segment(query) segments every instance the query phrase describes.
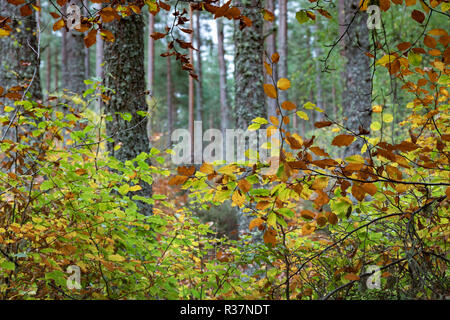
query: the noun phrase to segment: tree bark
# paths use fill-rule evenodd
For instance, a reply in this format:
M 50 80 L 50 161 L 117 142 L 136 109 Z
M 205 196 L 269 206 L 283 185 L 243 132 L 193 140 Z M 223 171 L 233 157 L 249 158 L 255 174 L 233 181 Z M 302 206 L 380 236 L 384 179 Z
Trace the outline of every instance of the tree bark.
M 167 102 L 168 112 L 167 110 L 168 116 L 168 134 L 167 147 L 170 148 L 171 144 L 171 135 L 174 129 L 174 121 L 173 117 L 174 115 L 173 94 L 173 86 L 171 72 L 172 74 L 171 67 L 171 57 L 169 56 L 170 57 L 166 57 L 166 67 L 167 65 L 166 74 L 166 78 Z
M 288 72 L 287 57 L 288 53 L 287 36 L 287 0 L 279 0 L 279 18 L 278 39 L 279 51 L 280 59 L 278 63 L 278 78 L 288 78 Z M 280 102 L 286 101 L 288 99 L 288 95 L 287 91 L 280 91 L 279 98 Z
M 252 20 L 252 25 L 239 31 L 239 24 L 235 23 L 234 37 L 235 43 L 235 111 L 237 127 L 245 130 L 254 118 L 262 116 L 266 113 L 265 104 L 265 96 L 263 90 L 264 77 L 262 65 L 263 65 L 264 48 L 263 27 L 263 20 L 258 5 L 259 1 L 255 0 L 245 0 L 237 4 L 241 9 L 242 14 Z
M 228 126 L 228 109 L 227 82 L 227 68 L 225 59 L 224 40 L 224 27 L 223 22 L 221 17 L 215 20 L 217 24 L 218 50 L 219 75 L 220 97 L 220 102 L 221 124 L 221 130 L 224 134 Z
M 266 49 L 267 55 L 266 59 L 270 59 L 273 54 L 277 51 L 276 44 L 276 30 L 273 22 L 264 21 L 265 29 L 264 33 L 267 34 L 266 41 Z M 276 116 L 276 110 L 277 108 L 275 100 L 268 97 L 266 97 L 267 111 L 267 117 Z M 270 75 L 266 74 L 266 83 L 272 83 L 272 76 L 276 82 L 277 76 L 277 68 L 274 64 L 271 77 Z M 268 0 L 266 5 L 267 9 L 273 13 L 275 12 L 275 0 Z
M 65 39 L 65 46 L 66 50 L 65 63 L 63 63 L 63 71 L 62 78 L 63 88 L 80 95 L 85 89 L 84 81 L 86 72 L 85 63 L 85 55 L 84 35 L 76 30 L 71 30 L 66 32 Z M 72 3 L 81 7 L 81 0 L 73 0 Z M 66 12 L 66 6 L 62 9 Z
M 194 105 L 195 101 L 194 94 L 195 94 L 194 89 L 194 78 L 188 75 L 189 80 L 188 103 L 188 125 L 190 136 L 191 142 L 190 140 L 191 146 L 191 162 L 194 163 Z M 193 24 L 194 20 L 193 19 L 193 11 L 191 5 L 189 8 L 189 14 L 190 28 L 192 31 L 190 35 L 190 41 L 192 45 L 194 39 L 193 37 L 193 28 L 194 30 Z M 189 58 L 192 65 L 194 65 L 193 49 L 189 49 Z
M 196 117 L 196 121 L 202 121 L 203 115 L 203 87 L 202 83 L 203 79 L 202 70 L 202 59 L 201 50 L 202 42 L 200 28 L 201 28 L 200 17 L 200 12 L 196 10 L 195 19 L 195 28 L 194 32 L 196 41 L 196 49 L 197 47 L 196 56 L 196 73 L 198 76 L 198 80 L 195 84 L 195 89 L 196 111 L 195 109 Z
M 246 130 L 252 119 L 266 115 L 265 100 L 265 95 L 263 89 L 264 78 L 263 67 L 264 50 L 263 21 L 261 13 L 258 7 L 259 1 L 255 0 L 243 1 L 237 4 L 241 9 L 242 14 L 252 20 L 252 25 L 239 31 L 239 25 L 235 23 L 234 37 L 235 45 L 235 112 L 237 119 L 237 128 Z M 238 231 L 239 237 L 248 232 L 249 228 L 249 224 L 253 217 L 251 214 L 239 210 L 237 214 Z M 247 273 L 252 274 L 252 268 L 249 268 Z
M 372 85 L 370 65 L 370 58 L 364 53 L 369 52 L 370 47 L 369 34 L 367 26 L 367 13 L 358 11 L 359 5 L 359 0 L 345 1 L 345 14 L 346 22 L 348 25 L 355 15 L 355 18 L 348 31 L 348 34 L 344 37 L 345 41 L 345 55 L 347 59 L 345 70 L 345 89 L 343 95 L 344 114 L 346 118 L 346 127 L 354 133 L 359 133 L 360 127 L 369 130 L 371 122 L 371 99 Z M 360 154 L 363 143 L 362 139 L 356 139 L 345 151 L 345 156 Z
M 111 23 L 107 25 L 115 37 L 115 42 L 104 42 L 105 76 L 105 86 L 116 91 L 110 95 L 109 103 L 105 105 L 106 114 L 111 116 L 113 120 L 106 123 L 107 136 L 113 136 L 114 142 L 108 144 L 108 149 L 111 155 L 122 161 L 131 160 L 143 152 L 149 152 L 149 142 L 146 127 L 146 119 L 136 113 L 140 111 L 147 112 L 147 107 L 145 99 L 146 82 L 144 64 L 144 23 L 141 15 L 132 14 L 132 15 Z M 139 196 L 148 197 L 152 195 L 152 186 L 141 180 L 140 185 L 142 189 L 136 192 Z M 140 212 L 145 215 L 150 215 L 152 211 L 151 205 L 137 201 Z M 125 121 L 119 113 L 129 112 L 132 116 L 131 121 Z M 118 150 L 114 150 L 117 144 L 122 144 Z

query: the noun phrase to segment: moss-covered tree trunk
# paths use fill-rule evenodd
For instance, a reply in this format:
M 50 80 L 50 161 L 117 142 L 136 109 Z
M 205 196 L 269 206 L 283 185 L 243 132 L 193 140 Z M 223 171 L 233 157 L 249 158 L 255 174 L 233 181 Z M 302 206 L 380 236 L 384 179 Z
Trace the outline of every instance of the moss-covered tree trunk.
M 238 24 L 235 25 L 234 35 L 235 47 L 235 112 L 237 128 L 245 130 L 254 118 L 259 117 L 263 117 L 266 115 L 265 100 L 265 95 L 263 89 L 264 79 L 263 66 L 264 48 L 263 25 L 263 18 L 261 12 L 261 5 L 260 1 L 252 0 L 245 0 L 235 4 L 240 7 L 242 14 L 252 20 L 252 25 L 241 30 Z M 248 226 L 253 217 L 251 214 L 239 210 L 237 219 L 239 236 L 249 232 Z
M 350 0 L 345 2 L 345 20 L 347 25 L 354 19 L 344 39 L 345 50 L 344 50 L 347 61 L 345 69 L 345 89 L 343 95 L 343 100 L 344 114 L 347 119 L 346 123 L 346 127 L 353 132 L 360 133 L 360 127 L 370 131 L 371 117 L 371 99 L 372 83 L 369 57 L 366 54 L 370 49 L 369 31 L 367 27 L 367 13 L 359 11 L 359 0 Z M 346 149 L 345 154 L 347 156 L 355 154 L 360 154 L 363 143 L 363 139 L 358 139 Z
M 145 99 L 146 82 L 144 64 L 144 24 L 142 16 L 134 14 L 113 22 L 107 26 L 113 33 L 115 37 L 115 42 L 105 42 L 104 53 L 105 64 L 104 69 L 106 87 L 113 89 L 116 93 L 111 93 L 109 102 L 105 106 L 105 112 L 112 117 L 113 121 L 108 121 L 106 127 L 108 136 L 113 136 L 114 142 L 107 145 L 111 155 L 122 161 L 131 160 L 141 153 L 149 151 L 149 142 L 146 129 L 147 119 L 137 114 L 138 111 L 148 111 Z M 141 196 L 150 197 L 152 193 L 152 186 L 142 181 L 139 185 L 143 188 L 136 193 Z M 151 215 L 151 206 L 142 202 L 137 202 L 141 213 L 147 215 Z M 132 117 L 131 121 L 126 120 L 118 113 L 129 113 Z M 114 149 L 118 144 L 122 145 L 118 150 Z
M 263 68 L 264 41 L 263 32 L 263 18 L 261 12 L 261 5 L 260 1 L 254 0 L 242 0 L 235 4 L 241 9 L 242 14 L 248 17 L 252 21 L 252 25 L 241 30 L 239 28 L 239 24 L 235 24 L 234 38 L 235 44 L 235 109 L 236 123 L 238 128 L 245 129 L 255 117 L 264 116 L 266 112 L 265 109 L 265 96 L 263 90 L 264 77 Z

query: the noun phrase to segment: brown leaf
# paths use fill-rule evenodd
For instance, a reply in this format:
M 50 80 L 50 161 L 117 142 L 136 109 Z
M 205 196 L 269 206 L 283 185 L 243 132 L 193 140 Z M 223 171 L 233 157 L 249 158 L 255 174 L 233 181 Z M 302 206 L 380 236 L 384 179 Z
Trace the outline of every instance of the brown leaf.
M 178 176 L 178 175 L 171 178 L 168 183 L 170 185 L 180 185 L 184 183 L 188 178 L 187 176 Z
M 151 34 L 151 37 L 155 40 L 157 40 L 165 37 L 168 34 L 157 32 L 155 32 Z
M 419 23 L 423 23 L 425 19 L 425 14 L 422 12 L 418 10 L 413 10 L 412 14 L 411 15 L 412 18 Z
M 321 121 L 319 122 L 315 122 L 314 125 L 316 128 L 320 128 L 327 127 L 333 124 L 332 122 L 328 121 Z
M 20 8 L 20 12 L 21 16 L 25 17 L 29 16 L 33 13 L 31 7 L 29 5 L 25 5 Z
M 187 167 L 189 166 L 181 166 L 177 168 L 177 171 L 179 175 L 186 176 L 188 177 L 194 174 L 195 172 L 195 167 L 193 166 Z
M 354 136 L 350 135 L 343 134 L 335 137 L 332 142 L 332 145 L 341 147 L 350 145 L 354 140 Z
M 356 281 L 360 280 L 360 277 L 358 275 L 351 273 L 349 273 L 345 275 L 344 274 L 343 278 L 350 281 Z
M 92 45 L 96 43 L 96 39 L 97 31 L 96 29 L 92 29 L 88 34 L 88 35 L 84 37 L 84 42 L 86 47 L 88 48 L 92 46 Z
M 246 193 L 250 190 L 252 186 L 246 179 L 241 179 L 243 180 L 239 180 L 238 185 L 239 189 L 244 193 Z
M 263 238 L 265 243 L 268 244 L 276 245 L 276 237 L 277 233 L 276 232 L 273 228 L 268 228 L 264 234 Z

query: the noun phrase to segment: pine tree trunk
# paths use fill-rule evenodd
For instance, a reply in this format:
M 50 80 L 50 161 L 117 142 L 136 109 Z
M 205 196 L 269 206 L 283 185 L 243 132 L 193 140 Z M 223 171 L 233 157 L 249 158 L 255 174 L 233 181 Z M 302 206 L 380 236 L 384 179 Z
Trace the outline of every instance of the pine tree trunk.
M 173 117 L 174 113 L 173 98 L 173 88 L 171 72 L 171 57 L 169 56 L 170 57 L 166 57 L 166 67 L 167 65 L 166 74 L 166 78 L 167 102 L 168 112 L 167 110 L 168 118 L 168 136 L 167 147 L 170 148 L 171 144 L 171 135 L 174 129 L 174 121 Z
M 114 142 L 108 144 L 108 149 L 111 155 L 122 161 L 131 160 L 143 152 L 149 152 L 149 142 L 146 127 L 146 119 L 136 113 L 139 111 L 147 112 L 145 97 L 146 84 L 144 64 L 144 23 L 141 15 L 133 15 L 108 24 L 108 28 L 115 36 L 115 42 L 105 42 L 104 51 L 105 64 L 104 69 L 106 87 L 113 89 L 115 93 L 110 95 L 109 103 L 105 105 L 106 114 L 111 116 L 114 121 L 108 121 L 106 127 L 108 136 L 113 136 Z M 140 185 L 143 188 L 136 193 L 141 196 L 148 197 L 152 195 L 152 186 L 141 180 Z M 137 201 L 140 212 L 145 215 L 150 215 L 152 211 L 151 205 Z M 125 121 L 118 112 L 122 113 L 129 112 L 132 116 L 131 121 Z M 118 144 L 122 145 L 117 151 L 113 148 Z
M 220 103 L 221 125 L 221 130 L 224 134 L 228 126 L 228 107 L 227 84 L 227 68 L 225 59 L 224 40 L 224 28 L 222 18 L 218 18 L 220 19 L 216 19 L 217 27 L 218 45 L 217 43 L 218 49 L 219 75 L 220 97 Z
M 103 65 L 102 67 L 104 53 L 103 52 L 104 43 L 100 33 L 97 33 L 96 38 L 96 47 L 95 58 L 96 64 L 95 75 L 97 79 L 103 80 Z M 97 99 L 96 108 L 96 112 L 100 114 L 103 104 L 102 99 L 98 98 L 100 99 Z M 102 4 L 95 4 L 95 9 L 99 11 L 100 10 L 102 9 Z
M 190 140 L 191 146 L 191 158 L 192 164 L 194 161 L 194 105 L 195 101 L 194 96 L 195 92 L 194 91 L 194 78 L 188 75 L 189 86 L 188 107 L 188 125 L 190 136 L 191 142 Z M 189 8 L 189 14 L 190 28 L 193 32 L 194 27 L 193 26 L 193 11 L 191 5 Z M 192 65 L 194 65 L 193 49 L 189 49 L 189 58 Z M 194 33 L 192 32 L 190 35 L 190 41 L 192 45 L 194 38 L 193 37 Z
M 369 34 L 367 26 L 367 13 L 358 11 L 359 5 L 359 0 L 352 0 L 345 3 L 345 16 L 347 24 L 356 16 L 345 37 L 345 54 L 347 61 L 345 71 L 345 89 L 343 95 L 344 116 L 347 117 L 346 127 L 354 133 L 360 133 L 359 127 L 369 130 L 371 122 L 371 93 L 372 89 L 370 63 L 370 58 L 364 53 L 369 52 L 370 47 Z M 362 139 L 356 139 L 345 151 L 345 156 L 356 154 L 360 154 L 363 143 Z
M 85 63 L 85 55 L 84 35 L 76 30 L 71 30 L 66 32 L 65 39 L 66 54 L 62 77 L 63 88 L 80 95 L 85 89 L 84 81 L 86 72 Z M 72 3 L 81 7 L 81 0 L 74 0 Z M 66 10 L 64 6 L 64 11 Z
M 278 39 L 279 49 L 278 47 L 280 58 L 278 65 L 278 78 L 288 78 L 287 54 L 288 56 L 287 33 L 287 0 L 279 0 L 279 20 Z M 287 101 L 288 97 L 287 91 L 280 91 L 279 98 L 280 102 Z
M 276 44 L 276 32 L 274 29 L 274 22 L 264 21 L 265 29 L 264 33 L 268 35 L 266 39 L 266 49 L 267 55 L 266 59 L 270 60 L 272 55 L 277 51 Z M 276 116 L 276 108 L 277 108 L 275 100 L 268 97 L 266 98 L 267 110 L 267 117 Z M 276 65 L 273 65 L 272 76 L 268 75 L 266 73 L 266 83 L 272 83 L 272 77 L 277 81 L 277 72 Z M 268 0 L 266 5 L 267 9 L 273 13 L 275 12 L 275 0 Z
M 51 49 L 51 45 L 49 44 L 47 48 L 46 65 L 46 85 L 47 95 L 47 99 L 51 92 L 51 82 L 52 68 Z
M 151 97 L 153 96 L 154 78 L 154 39 L 150 36 L 154 31 L 154 24 L 155 22 L 154 15 L 149 12 L 148 15 L 148 23 L 147 52 L 148 56 L 147 61 L 147 88 Z M 152 136 L 152 123 L 153 117 L 151 114 L 149 120 L 147 124 L 147 133 L 150 141 Z
M 203 113 L 203 87 L 202 83 L 203 79 L 202 68 L 202 59 L 201 50 L 202 42 L 200 30 L 201 26 L 200 19 L 200 12 L 196 10 L 195 19 L 195 27 L 194 31 L 195 35 L 197 52 L 195 50 L 196 56 L 196 73 L 198 76 L 198 80 L 195 85 L 196 113 L 196 121 L 202 121 Z

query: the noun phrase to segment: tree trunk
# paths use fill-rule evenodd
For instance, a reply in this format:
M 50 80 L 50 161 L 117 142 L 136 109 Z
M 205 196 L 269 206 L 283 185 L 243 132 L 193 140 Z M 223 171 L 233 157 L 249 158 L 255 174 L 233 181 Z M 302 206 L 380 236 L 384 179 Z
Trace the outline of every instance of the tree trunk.
M 47 63 L 46 70 L 46 83 L 47 95 L 47 99 L 51 92 L 51 80 L 52 68 L 51 49 L 51 45 L 49 44 L 47 48 L 46 65 Z
M 188 113 L 188 125 L 190 136 L 191 142 L 190 140 L 191 146 L 191 162 L 194 163 L 194 101 L 194 78 L 188 75 L 189 80 Z M 193 11 L 191 5 L 189 8 L 190 29 L 193 31 Z M 193 49 L 189 49 L 189 58 L 192 65 L 194 65 Z M 193 42 L 193 32 L 190 35 L 190 39 L 191 45 Z
M 113 120 L 106 123 L 107 136 L 113 136 L 114 142 L 108 144 L 108 149 L 111 155 L 122 161 L 131 160 L 143 152 L 149 152 L 149 141 L 147 136 L 146 121 L 143 117 L 137 114 L 138 111 L 147 112 L 145 97 L 146 84 L 144 64 L 144 23 L 141 15 L 134 14 L 108 24 L 108 28 L 115 36 L 115 42 L 105 42 L 104 49 L 105 67 L 105 86 L 116 91 L 110 95 L 109 103 L 105 104 L 106 114 L 111 116 Z M 136 192 L 139 196 L 150 197 L 152 193 L 152 186 L 141 180 L 140 185 L 142 189 Z M 152 211 L 151 205 L 137 201 L 140 212 L 145 215 L 150 215 Z M 118 112 L 122 113 L 129 112 L 132 116 L 131 122 L 124 120 Z M 121 143 L 121 148 L 115 150 L 114 146 Z
M 228 107 L 227 84 L 227 68 L 225 59 L 224 40 L 224 27 L 223 23 L 222 18 L 216 19 L 217 27 L 218 45 L 217 43 L 218 49 L 219 77 L 220 95 L 220 103 L 221 125 L 221 130 L 223 134 L 225 131 L 228 127 Z
M 278 39 L 279 51 L 280 59 L 278 65 L 278 78 L 288 78 L 288 72 L 287 57 L 288 53 L 287 36 L 287 0 L 279 0 L 279 20 Z M 288 96 L 287 91 L 280 91 L 279 96 L 280 103 L 287 100 Z
M 264 22 L 265 29 L 264 33 L 268 34 L 266 40 L 266 49 L 267 55 L 266 60 L 271 58 L 272 54 L 276 53 L 276 31 L 274 28 L 274 23 L 267 21 Z M 276 104 L 276 100 L 266 97 L 267 111 L 267 117 L 276 116 L 276 111 L 277 107 Z M 266 83 L 272 83 L 272 77 L 277 81 L 277 70 L 276 65 L 273 65 L 272 76 L 271 76 L 266 74 Z M 273 13 L 275 12 L 275 4 L 274 0 L 268 0 L 266 5 L 267 9 Z
M 359 133 L 359 127 L 369 130 L 371 122 L 371 93 L 372 89 L 370 63 L 370 59 L 365 53 L 369 51 L 370 47 L 369 35 L 367 25 L 367 13 L 358 11 L 359 5 L 359 0 L 352 0 L 345 3 L 345 15 L 347 25 L 356 14 L 356 16 L 345 37 L 345 53 L 347 60 L 345 71 L 345 89 L 343 95 L 343 106 L 345 106 L 344 113 L 347 118 L 346 127 L 354 133 Z M 356 139 L 345 151 L 345 156 L 360 154 L 363 143 L 362 139 Z
M 148 58 L 147 61 L 147 87 L 151 98 L 154 94 L 153 90 L 154 84 L 154 41 L 151 35 L 154 31 L 154 21 L 155 23 L 154 15 L 149 12 L 148 14 L 149 18 L 148 28 L 147 47 Z M 147 124 L 147 133 L 150 141 L 152 136 L 152 125 L 153 117 L 151 114 Z
M 200 28 L 201 28 L 200 17 L 200 12 L 196 10 L 195 19 L 195 30 L 194 30 L 196 41 L 196 48 L 198 49 L 196 52 L 196 72 L 198 76 L 198 80 L 195 86 L 196 112 L 195 110 L 196 116 L 196 121 L 202 121 L 203 113 L 203 87 L 202 83 L 203 79 L 202 70 L 202 59 L 201 50 L 202 42 Z
M 96 51 L 95 56 L 96 66 L 95 75 L 97 79 L 100 79 L 100 81 L 103 81 L 103 65 L 102 67 L 103 59 L 103 47 L 104 45 L 103 40 L 100 34 L 101 33 L 97 33 L 96 38 Z M 97 99 L 96 108 L 97 113 L 100 113 L 103 105 L 102 99 L 98 98 L 100 99 Z M 102 4 L 95 4 L 96 11 L 97 10 L 101 10 L 102 8 Z
M 238 5 L 241 9 L 242 14 L 252 20 L 252 25 L 239 31 L 239 24 L 235 23 L 234 37 L 235 43 L 235 111 L 237 127 L 245 130 L 254 118 L 264 116 L 266 112 L 265 105 L 265 96 L 263 90 L 264 77 L 262 65 L 263 65 L 264 46 L 263 29 L 263 20 L 258 5 L 259 1 L 255 0 L 249 0 L 245 1 L 240 1 Z
M 237 117 L 237 128 L 245 130 L 254 118 L 266 115 L 265 100 L 265 95 L 263 89 L 264 78 L 263 67 L 264 48 L 263 25 L 263 20 L 260 11 L 261 9 L 256 6 L 260 3 L 256 0 L 242 1 L 237 5 L 241 8 L 241 13 L 252 20 L 252 25 L 239 31 L 239 26 L 236 22 L 234 31 L 235 51 L 235 113 Z M 239 210 L 237 214 L 238 233 L 241 236 L 249 231 L 249 223 L 253 217 L 252 215 Z M 250 267 L 248 274 L 253 273 Z
M 37 18 L 35 13 L 25 18 L 21 17 L 20 12 L 20 6 L 16 6 L 9 3 L 5 0 L 0 0 L 0 16 L 10 17 L 11 21 L 9 25 L 12 29 L 10 36 L 0 38 L 0 84 L 6 92 L 9 87 L 20 85 L 24 87 L 29 87 L 28 91 L 31 95 L 31 99 L 36 100 L 42 100 L 42 95 L 40 79 L 40 69 L 39 71 L 40 60 L 38 54 L 38 41 Z M 0 110 L 4 109 L 0 106 Z M 22 94 L 25 92 L 18 92 Z
M 168 122 L 168 134 L 167 147 L 170 148 L 171 146 L 171 135 L 174 129 L 174 122 L 173 115 L 174 117 L 173 95 L 173 88 L 171 72 L 171 58 L 169 55 L 166 59 L 167 68 L 166 71 L 166 81 L 167 79 L 166 88 L 167 92 Z
M 84 81 L 86 72 L 85 63 L 85 55 L 84 35 L 76 30 L 71 30 L 66 32 L 65 42 L 66 52 L 65 63 L 63 63 L 63 71 L 62 78 L 63 88 L 80 95 L 85 89 Z M 81 0 L 74 0 L 72 3 L 81 7 Z M 64 13 L 67 7 L 63 7 Z
M 318 26 L 320 26 L 320 21 L 317 21 L 313 27 L 312 25 L 312 30 L 310 40 L 310 45 L 312 49 L 312 58 L 314 59 L 315 73 L 315 84 L 316 90 L 315 103 L 318 108 L 324 109 L 323 104 L 322 86 L 321 79 L 321 73 L 320 62 L 319 58 L 321 53 L 318 44 L 318 40 L 316 39 L 316 35 L 318 31 Z M 323 116 L 321 112 L 314 110 L 314 115 L 315 121 L 321 121 Z

